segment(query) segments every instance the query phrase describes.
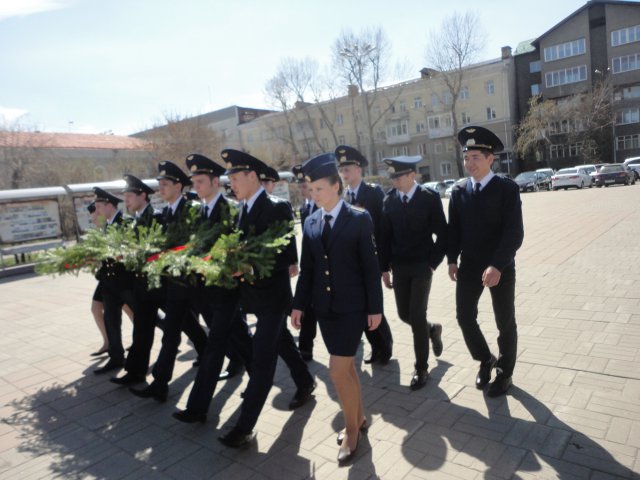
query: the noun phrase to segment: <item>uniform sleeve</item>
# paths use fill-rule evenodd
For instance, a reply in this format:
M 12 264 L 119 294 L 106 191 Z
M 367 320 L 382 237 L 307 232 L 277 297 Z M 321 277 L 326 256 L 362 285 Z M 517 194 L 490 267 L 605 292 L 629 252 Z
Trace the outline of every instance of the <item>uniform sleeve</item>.
M 439 195 L 432 195 L 433 200 L 430 218 L 431 220 L 431 225 L 430 232 L 432 236 L 435 235 L 436 239 L 430 258 L 430 267 L 435 270 L 441 263 L 447 252 L 447 225 L 442 203 Z
M 383 313 L 382 303 L 382 287 L 380 277 L 380 272 L 375 243 L 373 232 L 373 225 L 369 215 L 365 212 L 361 222 L 359 240 L 360 263 L 363 270 L 365 286 L 367 298 L 367 314 L 378 314 Z
M 524 230 L 520 194 L 516 184 L 509 184 L 503 198 L 502 212 L 504 212 L 503 219 L 503 229 L 497 249 L 490 264 L 502 272 L 508 266 L 514 262 L 516 252 L 522 244 L 524 236 Z
M 457 206 L 457 196 L 455 190 L 450 197 L 448 211 L 449 215 L 447 229 L 447 247 L 446 252 L 448 264 L 456 264 L 461 250 L 461 222 Z
M 296 244 L 295 236 L 291 236 L 289 243 L 284 250 L 284 251 L 279 254 L 276 259 L 276 265 L 274 266 L 274 270 L 278 270 L 287 268 L 291 265 L 298 263 L 297 247 Z M 293 221 L 293 213 L 291 207 L 285 202 L 274 203 L 276 211 L 276 216 L 275 221 Z
M 303 225 L 303 232 L 301 252 L 300 269 L 296 285 L 295 294 L 293 301 L 293 309 L 304 310 L 311 302 L 312 279 L 314 278 L 314 260 L 310 243 L 310 239 L 306 230 Z

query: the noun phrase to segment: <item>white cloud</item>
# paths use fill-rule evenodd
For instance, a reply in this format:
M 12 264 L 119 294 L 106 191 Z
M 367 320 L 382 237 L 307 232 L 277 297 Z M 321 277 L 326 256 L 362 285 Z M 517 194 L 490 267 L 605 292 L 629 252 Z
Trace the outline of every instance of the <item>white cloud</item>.
M 24 16 L 67 7 L 67 3 L 65 1 L 55 0 L 0 0 L 0 21 L 15 16 Z
M 10 124 L 16 121 L 21 117 L 27 114 L 28 112 L 27 110 L 21 109 L 4 107 L 0 105 L 0 124 Z

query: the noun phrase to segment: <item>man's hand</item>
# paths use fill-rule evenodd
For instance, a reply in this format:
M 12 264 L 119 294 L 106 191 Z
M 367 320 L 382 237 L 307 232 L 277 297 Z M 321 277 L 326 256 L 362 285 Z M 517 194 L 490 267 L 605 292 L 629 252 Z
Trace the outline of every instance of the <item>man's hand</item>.
M 390 272 L 386 271 L 388 272 L 382 272 L 382 279 L 384 284 L 386 288 L 391 289 L 393 286 L 391 279 L 391 275 Z
M 301 322 L 303 314 L 302 310 L 293 309 L 290 316 L 291 318 L 291 325 L 294 329 L 299 330 L 300 330 L 301 326 Z
M 449 264 L 448 273 L 451 280 L 455 282 L 456 281 L 457 281 L 458 268 L 457 264 Z
M 299 269 L 297 264 L 293 264 L 289 266 L 289 275 L 291 278 L 296 277 L 299 273 Z
M 368 315 L 368 326 L 370 331 L 377 329 L 381 322 L 382 318 L 382 314 L 375 314 L 371 315 L 372 314 Z
M 493 266 L 489 266 L 483 273 L 482 278 L 482 282 L 483 286 L 491 288 L 495 286 L 499 283 L 501 276 L 501 272 Z

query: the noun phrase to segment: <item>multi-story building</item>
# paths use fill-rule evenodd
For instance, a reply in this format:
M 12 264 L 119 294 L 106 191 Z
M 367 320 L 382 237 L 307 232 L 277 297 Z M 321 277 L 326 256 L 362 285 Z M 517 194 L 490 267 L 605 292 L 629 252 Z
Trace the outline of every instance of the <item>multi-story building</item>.
M 597 85 L 610 84 L 613 117 L 597 135 L 595 153 L 601 162 L 621 162 L 627 157 L 640 154 L 640 2 L 591 0 L 536 39 L 519 45 L 514 55 L 516 66 L 516 89 L 518 93 L 518 116 L 522 120 L 527 112 L 527 100 L 533 94 L 541 94 L 542 98 L 562 102 L 577 94 L 592 94 Z M 568 121 L 560 119 L 559 125 L 549 124 L 550 144 L 544 158 L 525 159 L 528 168 L 532 168 L 540 163 L 549 164 L 555 168 L 582 163 L 581 145 L 568 143 L 570 129 L 581 129 L 581 121 Z M 530 96 L 523 97 L 529 90 Z

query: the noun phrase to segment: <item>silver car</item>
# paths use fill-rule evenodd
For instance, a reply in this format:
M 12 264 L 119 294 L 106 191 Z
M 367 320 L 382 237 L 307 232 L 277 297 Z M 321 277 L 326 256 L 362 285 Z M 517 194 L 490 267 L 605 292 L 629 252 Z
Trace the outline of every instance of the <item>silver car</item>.
M 553 190 L 573 188 L 581 189 L 585 187 L 585 186 L 590 187 L 592 183 L 591 178 L 582 167 L 575 167 L 571 168 L 567 168 L 557 171 L 552 178 L 552 188 Z

